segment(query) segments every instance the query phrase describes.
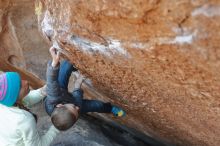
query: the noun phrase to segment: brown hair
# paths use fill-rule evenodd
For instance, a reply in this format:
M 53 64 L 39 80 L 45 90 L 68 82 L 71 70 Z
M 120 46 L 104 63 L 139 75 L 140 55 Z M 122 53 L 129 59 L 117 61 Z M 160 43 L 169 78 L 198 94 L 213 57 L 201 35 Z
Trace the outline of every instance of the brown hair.
M 51 120 L 53 124 L 58 130 L 63 131 L 67 130 L 72 127 L 77 120 L 76 116 L 69 111 L 66 107 L 57 107 L 57 109 L 56 107 L 51 115 Z

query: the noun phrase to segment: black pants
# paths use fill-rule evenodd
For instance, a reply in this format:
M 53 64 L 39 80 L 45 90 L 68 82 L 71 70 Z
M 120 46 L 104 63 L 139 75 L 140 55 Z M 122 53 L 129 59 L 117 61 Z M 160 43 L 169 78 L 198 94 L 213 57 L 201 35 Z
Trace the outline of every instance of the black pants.
M 91 100 L 83 99 L 83 90 L 81 89 L 74 89 L 74 90 L 72 93 L 72 98 L 74 98 L 75 104 L 77 106 L 80 108 L 80 113 L 94 112 L 105 113 L 110 113 L 112 108 L 112 105 L 109 103 L 105 103 L 101 101 L 97 100 Z M 66 60 L 65 60 L 61 62 L 61 64 L 59 72 L 58 82 L 61 88 L 68 90 L 68 86 L 69 80 L 70 77 L 72 72 L 76 70 L 72 65 L 71 63 L 70 63 Z

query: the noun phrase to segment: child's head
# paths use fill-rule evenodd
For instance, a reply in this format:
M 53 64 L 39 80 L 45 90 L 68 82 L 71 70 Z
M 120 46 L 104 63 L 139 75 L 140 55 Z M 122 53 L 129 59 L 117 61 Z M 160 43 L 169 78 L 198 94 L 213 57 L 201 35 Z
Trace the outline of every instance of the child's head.
M 27 81 L 21 80 L 20 75 L 18 73 L 14 72 L 7 72 L 0 75 L 0 103 L 7 106 L 13 106 L 16 102 L 20 101 L 28 94 L 29 90 L 29 85 Z
M 67 130 L 72 127 L 77 120 L 79 115 L 79 108 L 73 104 L 58 104 L 56 108 L 54 110 L 51 116 L 51 120 L 54 126 L 59 130 L 63 131 Z

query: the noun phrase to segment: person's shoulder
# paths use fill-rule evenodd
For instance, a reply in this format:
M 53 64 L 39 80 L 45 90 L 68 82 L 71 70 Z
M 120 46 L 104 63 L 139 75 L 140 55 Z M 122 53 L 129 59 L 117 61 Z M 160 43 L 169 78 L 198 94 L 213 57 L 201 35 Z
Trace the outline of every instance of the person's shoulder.
M 3 114 L 8 116 L 15 117 L 19 117 L 21 120 L 21 118 L 25 118 L 30 116 L 30 113 L 29 112 L 24 110 L 17 107 L 11 106 L 13 107 L 8 107 L 0 104 L 0 110 L 1 108 L 0 112 L 1 111 L 0 113 L 5 113 Z
M 21 114 L 20 121 L 20 126 L 24 128 L 25 127 L 30 127 L 28 128 L 32 127 L 35 127 L 36 123 L 34 116 L 29 112 L 24 110 L 23 109 L 23 114 Z
M 33 117 L 31 113 L 25 110 L 22 110 L 24 117 L 27 117 L 25 118 L 29 117 Z
M 21 124 L 26 123 L 30 123 L 36 120 L 34 119 L 33 115 L 29 112 L 27 111 L 22 109 L 17 108 L 13 110 L 17 110 L 15 111 L 16 115 L 17 119 L 18 119 L 19 123 L 23 123 Z
M 28 111 L 21 109 L 17 107 L 11 107 L 1 106 L 0 104 L 0 113 L 2 116 L 1 122 L 2 121 L 8 122 L 6 121 L 8 121 L 9 124 L 10 125 L 11 124 L 19 126 L 20 125 L 29 123 L 33 123 L 34 119 L 35 120 L 31 113 L 28 112 Z M 9 119 L 14 119 L 12 120 Z M 8 120 L 10 120 L 9 122 Z

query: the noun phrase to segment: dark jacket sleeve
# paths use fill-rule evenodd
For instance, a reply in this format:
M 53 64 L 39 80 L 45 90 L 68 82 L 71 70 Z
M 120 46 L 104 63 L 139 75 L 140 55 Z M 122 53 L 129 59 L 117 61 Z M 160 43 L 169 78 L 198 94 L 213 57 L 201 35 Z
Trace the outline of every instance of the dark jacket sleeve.
M 46 74 L 47 80 L 46 82 L 47 86 L 46 91 L 47 89 L 47 95 L 45 103 L 47 113 L 48 113 L 50 116 L 53 111 L 53 110 L 55 107 L 59 102 L 61 98 L 61 91 L 60 87 L 58 83 L 59 69 L 59 65 L 56 67 L 52 67 L 51 63 L 53 62 L 51 61 L 49 61 L 47 65 L 47 70 Z

